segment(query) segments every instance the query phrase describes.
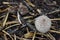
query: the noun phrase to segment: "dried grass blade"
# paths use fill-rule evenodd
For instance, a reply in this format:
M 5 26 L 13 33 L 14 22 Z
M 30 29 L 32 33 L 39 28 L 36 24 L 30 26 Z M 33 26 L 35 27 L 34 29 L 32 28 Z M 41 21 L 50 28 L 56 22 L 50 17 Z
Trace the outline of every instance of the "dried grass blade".
M 60 18 L 59 18 L 50 19 L 53 21 L 54 20 L 60 20 Z
M 60 31 L 50 30 L 49 32 L 60 34 Z
M 30 6 L 35 7 L 34 3 L 33 5 L 29 0 L 26 0 Z
M 13 40 L 12 36 L 8 33 L 6 31 L 2 30 L 2 32 L 3 32 L 7 35 Z
M 4 29 L 5 30 L 17 25 L 21 25 L 19 24 L 15 24 L 13 25 L 12 25 Z
M 11 22 L 7 22 L 6 25 L 10 24 L 19 23 L 18 21 L 9 21 Z
M 16 40 L 16 35 L 14 33 L 14 40 Z
M 57 40 L 49 33 L 46 35 L 52 40 Z
M 4 19 L 2 27 L 3 26 L 4 27 L 8 18 L 9 13 L 9 11 Z
M 60 12 L 60 9 L 53 11 L 46 14 L 51 14 L 56 12 Z
M 32 40 L 36 39 L 35 38 L 36 32 L 35 30 Z
M 8 40 L 6 36 L 6 34 L 4 34 L 4 36 L 5 40 Z

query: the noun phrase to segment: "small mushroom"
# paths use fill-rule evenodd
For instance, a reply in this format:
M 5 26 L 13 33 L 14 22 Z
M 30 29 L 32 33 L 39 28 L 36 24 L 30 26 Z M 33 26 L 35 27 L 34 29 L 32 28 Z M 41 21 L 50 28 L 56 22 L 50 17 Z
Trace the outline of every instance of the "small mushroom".
M 51 26 L 51 22 L 50 18 L 46 17 L 48 16 L 43 15 L 38 17 L 35 19 L 35 25 L 36 29 L 40 32 L 45 33 L 49 31 Z

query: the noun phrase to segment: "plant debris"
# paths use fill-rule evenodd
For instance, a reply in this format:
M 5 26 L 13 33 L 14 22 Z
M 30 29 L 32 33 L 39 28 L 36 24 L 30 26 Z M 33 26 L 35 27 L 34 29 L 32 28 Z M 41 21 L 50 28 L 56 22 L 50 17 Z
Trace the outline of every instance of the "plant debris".
M 17 0 L 19 1 L 15 0 L 0 0 L 0 40 L 60 40 L 60 0 Z M 36 28 L 35 23 L 35 19 L 43 15 L 44 15 L 50 18 L 51 22 L 51 26 L 50 30 L 49 30 L 45 33 L 39 32 Z M 42 25 L 44 25 L 43 22 Z

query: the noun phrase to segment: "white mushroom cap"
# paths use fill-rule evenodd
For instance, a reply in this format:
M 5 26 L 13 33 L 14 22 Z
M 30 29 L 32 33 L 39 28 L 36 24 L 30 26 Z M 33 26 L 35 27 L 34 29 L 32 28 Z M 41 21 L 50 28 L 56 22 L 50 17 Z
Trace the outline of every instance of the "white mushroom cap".
M 40 32 L 45 33 L 49 31 L 51 26 L 51 22 L 50 18 L 46 17 L 48 16 L 43 15 L 41 16 L 40 16 L 35 19 L 35 23 L 36 29 Z

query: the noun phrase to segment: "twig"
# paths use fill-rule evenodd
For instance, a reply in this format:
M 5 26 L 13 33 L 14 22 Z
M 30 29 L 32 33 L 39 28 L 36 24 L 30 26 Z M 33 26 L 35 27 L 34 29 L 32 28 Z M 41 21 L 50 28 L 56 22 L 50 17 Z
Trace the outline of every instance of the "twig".
M 17 12 L 17 18 L 20 24 L 22 24 L 20 17 L 19 12 Z
M 4 36 L 5 40 L 8 40 L 6 36 L 6 34 L 4 34 Z
M 57 40 L 49 33 L 46 35 L 52 40 Z
M 28 26 L 26 29 L 27 29 L 27 34 L 29 31 Z
M 33 7 L 35 7 L 34 3 L 33 5 L 29 0 L 26 0 L 29 5 Z
M 25 19 L 33 18 L 33 16 L 24 16 L 26 17 L 22 17 Z
M 60 20 L 60 18 L 59 18 L 50 19 L 53 21 L 54 20 Z
M 60 32 L 58 31 L 50 30 L 49 32 L 60 34 Z
M 13 6 L 9 6 L 9 7 L 3 10 L 0 10 L 0 12 L 4 12 L 8 10 L 8 8 L 12 7 Z
M 3 25 L 2 26 L 4 27 L 8 18 L 9 12 L 8 12 L 3 22 Z
M 2 16 L 0 16 L 0 19 L 6 16 L 4 15 Z
M 10 21 L 6 23 L 6 25 L 10 24 L 19 23 L 18 21 Z
M 4 29 L 5 30 L 17 25 L 21 25 L 19 24 L 15 24 L 13 25 L 12 25 Z
M 3 32 L 7 35 L 13 40 L 13 39 L 10 34 L 3 30 L 1 31 Z
M 46 14 L 53 14 L 51 13 L 59 12 L 60 10 L 59 9 L 48 13 Z
M 16 35 L 14 33 L 14 40 L 16 40 Z
M 3 4 L 17 4 L 19 3 L 13 2 L 3 2 Z
M 36 39 L 35 38 L 36 32 L 35 30 L 32 40 Z

